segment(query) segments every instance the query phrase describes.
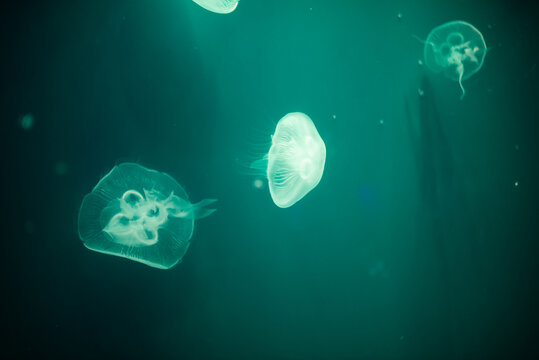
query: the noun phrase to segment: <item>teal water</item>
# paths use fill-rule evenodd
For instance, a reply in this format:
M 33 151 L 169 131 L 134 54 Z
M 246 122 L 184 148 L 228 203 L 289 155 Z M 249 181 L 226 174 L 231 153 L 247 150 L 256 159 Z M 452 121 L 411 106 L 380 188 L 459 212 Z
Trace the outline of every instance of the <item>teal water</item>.
M 453 359 L 534 358 L 537 354 L 537 204 L 537 25 L 530 9 L 508 1 L 375 1 L 241 0 L 236 11 L 227 15 L 212 14 L 188 0 L 138 1 L 26 2 L 2 6 L 2 123 L 3 127 L 5 228 L 2 275 L 6 290 L 2 300 L 7 335 L 4 350 L 25 358 L 298 359 Z M 194 200 L 218 197 L 217 212 L 196 223 L 190 248 L 179 265 L 166 271 L 87 250 L 77 236 L 77 213 L 83 198 L 114 165 L 128 161 L 172 175 Z M 273 130 L 280 117 L 297 110 L 312 118 L 327 148 L 325 172 L 318 186 L 292 207 L 282 210 L 273 203 L 266 185 L 257 189 L 246 165 L 268 150 Z M 481 31 L 489 48 L 482 70 L 464 82 L 467 94 L 461 102 L 459 84 L 420 66 L 424 46 L 412 34 L 424 39 L 432 28 L 451 20 L 467 20 Z

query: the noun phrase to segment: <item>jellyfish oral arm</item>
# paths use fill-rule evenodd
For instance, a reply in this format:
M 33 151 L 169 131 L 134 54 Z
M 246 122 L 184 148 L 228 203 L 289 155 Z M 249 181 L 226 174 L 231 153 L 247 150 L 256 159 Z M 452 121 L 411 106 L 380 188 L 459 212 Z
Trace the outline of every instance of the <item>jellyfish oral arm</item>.
M 156 198 L 155 194 L 144 190 L 145 197 L 135 190 L 127 190 L 119 200 L 120 212 L 113 216 L 103 230 L 113 238 L 118 243 L 134 246 L 152 245 L 158 242 L 158 230 L 167 223 L 168 216 L 162 204 Z
M 460 99 L 462 100 L 465 95 L 465 90 L 462 84 L 462 79 L 464 71 L 464 66 L 462 63 L 457 66 L 457 71 L 459 75 L 459 84 L 462 91 L 462 93 Z
M 180 218 L 199 219 L 206 217 L 212 214 L 217 209 L 210 209 L 206 207 L 218 200 L 214 199 L 205 199 L 197 203 L 193 204 L 186 200 L 176 196 L 173 196 L 168 199 L 165 205 L 167 209 L 169 216 Z
M 193 215 L 192 216 L 193 219 L 201 219 L 206 217 L 210 215 L 216 211 L 216 209 L 207 208 L 209 205 L 217 201 L 217 199 L 205 199 L 197 203 L 193 204 L 192 203 L 189 213 Z
M 468 59 L 473 62 L 478 64 L 478 60 L 476 56 L 475 57 L 475 53 L 479 51 L 479 48 L 477 47 L 472 48 L 474 49 L 468 48 L 467 47 L 464 51 L 464 54 L 463 59 L 467 60 Z

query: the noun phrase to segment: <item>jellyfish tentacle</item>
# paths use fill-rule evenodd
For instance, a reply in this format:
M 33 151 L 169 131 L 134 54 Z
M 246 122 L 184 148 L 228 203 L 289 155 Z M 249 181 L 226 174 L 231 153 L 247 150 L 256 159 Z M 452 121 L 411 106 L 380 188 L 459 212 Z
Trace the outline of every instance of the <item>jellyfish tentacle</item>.
M 267 169 L 268 163 L 268 158 L 267 154 L 261 159 L 256 160 L 252 162 L 251 161 L 250 168 L 254 170 L 263 172 L 265 174 Z
M 427 42 L 427 41 L 422 39 L 416 35 L 415 34 L 411 34 L 411 36 L 423 44 L 426 44 L 431 46 L 433 47 L 437 46 L 435 44 L 431 42 Z
M 113 235 L 125 235 L 131 233 L 133 229 L 129 226 L 130 224 L 130 219 L 126 215 L 122 213 L 118 213 L 110 219 L 109 223 L 104 227 L 103 231 Z

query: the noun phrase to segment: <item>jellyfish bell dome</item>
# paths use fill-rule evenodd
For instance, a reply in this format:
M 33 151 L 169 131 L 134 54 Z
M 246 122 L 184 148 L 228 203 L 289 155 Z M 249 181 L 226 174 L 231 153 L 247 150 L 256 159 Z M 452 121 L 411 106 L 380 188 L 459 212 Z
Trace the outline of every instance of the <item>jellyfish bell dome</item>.
M 462 81 L 466 80 L 480 70 L 483 64 L 487 49 L 486 44 L 482 35 L 473 25 L 463 21 L 452 21 L 434 28 L 429 34 L 425 42 L 424 51 L 425 65 L 434 72 L 441 72 L 451 80 L 458 81 L 464 96 L 465 91 L 462 85 Z
M 239 0 L 193 0 L 195 3 L 209 11 L 216 13 L 223 14 L 227 14 L 233 12 L 236 8 L 238 4 Z
M 79 212 L 78 225 L 79 236 L 87 248 L 98 252 L 127 258 L 156 268 L 165 269 L 171 268 L 183 258 L 189 246 L 194 227 L 194 220 L 208 216 L 216 210 L 204 207 L 216 201 L 207 199 L 195 204 L 191 204 L 185 191 L 171 176 L 133 163 L 123 163 L 113 168 L 84 198 Z
M 305 114 L 297 112 L 285 115 L 278 123 L 272 138 L 272 143 L 267 158 L 267 176 L 271 196 L 275 204 L 282 208 L 290 207 L 302 198 L 320 183 L 325 164 L 326 152 L 325 145 L 311 119 Z

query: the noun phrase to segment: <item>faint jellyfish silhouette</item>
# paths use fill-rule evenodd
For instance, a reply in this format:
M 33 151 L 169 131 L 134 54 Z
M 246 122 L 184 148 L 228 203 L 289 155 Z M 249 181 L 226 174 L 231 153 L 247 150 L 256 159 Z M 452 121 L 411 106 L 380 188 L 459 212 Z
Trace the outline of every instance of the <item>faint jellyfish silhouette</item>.
M 325 164 L 326 152 L 325 145 L 311 119 L 305 114 L 297 112 L 285 115 L 278 123 L 272 138 L 272 144 L 267 155 L 251 164 L 251 168 L 265 171 L 271 196 L 274 202 L 278 207 L 285 208 L 292 206 L 320 183 Z
M 30 130 L 34 127 L 35 121 L 33 114 L 29 113 L 27 113 L 19 118 L 19 123 L 22 129 L 25 130 Z
M 192 0 L 200 6 L 212 12 L 222 14 L 226 14 L 230 13 L 235 10 L 238 4 L 239 0 Z
M 194 221 L 212 214 L 216 210 L 205 208 L 216 200 L 207 199 L 195 204 L 191 204 L 185 191 L 171 176 L 133 163 L 123 163 L 113 168 L 94 188 L 83 200 L 78 217 L 78 229 L 80 237 L 86 247 L 97 252 L 123 257 L 140 262 L 152 267 L 163 269 L 171 268 L 179 262 L 187 251 L 194 227 Z
M 429 34 L 425 42 L 424 51 L 425 64 L 434 72 L 441 72 L 450 79 L 458 82 L 462 91 L 461 99 L 465 96 L 465 90 L 461 82 L 467 79 L 480 70 L 483 64 L 487 49 L 483 36 L 473 25 L 463 21 L 452 21 L 439 26 L 433 29 Z

